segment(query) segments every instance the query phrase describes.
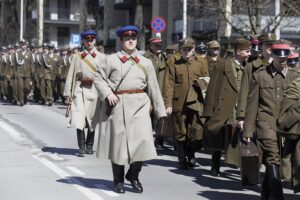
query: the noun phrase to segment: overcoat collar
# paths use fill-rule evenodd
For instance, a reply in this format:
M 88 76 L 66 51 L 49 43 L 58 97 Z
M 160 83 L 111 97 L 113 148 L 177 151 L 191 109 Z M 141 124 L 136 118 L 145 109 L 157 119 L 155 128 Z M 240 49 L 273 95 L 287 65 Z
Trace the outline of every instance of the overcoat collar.
M 117 53 L 117 54 L 120 60 L 124 63 L 125 63 L 131 58 L 137 63 L 139 63 L 141 59 L 139 54 L 137 50 L 136 50 L 130 55 L 125 52 L 125 51 L 122 50 Z
M 235 76 L 234 75 L 233 69 L 232 64 L 233 66 L 233 60 L 231 59 L 226 59 L 225 63 L 224 70 L 226 77 L 228 80 L 228 81 L 233 88 L 234 90 L 238 92 L 238 90 Z

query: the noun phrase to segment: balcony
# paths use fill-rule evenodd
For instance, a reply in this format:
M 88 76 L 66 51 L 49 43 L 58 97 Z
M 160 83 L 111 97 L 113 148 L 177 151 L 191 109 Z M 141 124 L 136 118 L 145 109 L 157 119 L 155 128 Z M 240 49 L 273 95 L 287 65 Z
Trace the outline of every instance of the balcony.
M 122 10 L 126 10 L 130 9 L 134 6 L 134 2 L 136 1 L 133 0 L 115 0 L 115 3 L 114 8 L 117 9 Z M 148 6 L 152 5 L 152 0 L 143 0 L 141 1 L 143 5 Z
M 61 24 L 78 25 L 79 23 L 80 17 L 80 13 L 78 12 L 74 13 L 70 13 L 70 10 L 68 9 L 59 9 L 58 7 L 57 11 L 50 11 L 50 10 L 46 8 L 44 11 L 44 23 L 53 24 Z M 95 25 L 96 22 L 93 16 L 92 15 L 88 15 L 87 18 L 87 24 L 90 25 Z

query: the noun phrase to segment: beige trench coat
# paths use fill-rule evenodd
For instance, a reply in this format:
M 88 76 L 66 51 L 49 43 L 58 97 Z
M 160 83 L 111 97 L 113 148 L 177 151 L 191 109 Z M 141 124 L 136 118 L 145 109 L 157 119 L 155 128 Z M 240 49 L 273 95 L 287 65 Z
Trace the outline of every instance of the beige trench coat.
M 119 91 L 124 90 L 141 89 L 147 91 L 144 93 L 118 95 L 119 101 L 109 116 L 106 112 L 108 104 L 103 102 L 100 112 L 100 130 L 98 143 L 97 156 L 101 158 L 111 159 L 112 162 L 121 165 L 129 164 L 138 161 L 150 160 L 155 158 L 157 154 L 154 146 L 152 128 L 149 110 L 150 110 L 151 101 L 156 115 L 158 118 L 166 116 L 165 109 L 152 62 L 148 59 L 139 55 L 136 50 L 131 56 L 139 58 L 138 64 L 131 60 L 124 62 L 120 61 L 124 56 L 128 58 L 130 56 L 123 51 L 107 56 L 107 65 L 101 68 L 99 73 L 95 77 L 95 85 L 102 101 L 115 90 L 122 77 L 131 66 L 131 69 L 120 86 Z M 138 65 L 143 66 L 144 71 Z
M 77 80 L 75 82 L 74 99 L 71 106 L 71 118 L 70 123 L 72 127 L 83 130 L 83 128 L 88 127 L 92 132 L 95 128 L 99 119 L 98 117 L 99 113 L 100 106 L 100 102 L 98 98 L 98 94 L 94 85 L 94 84 L 90 87 L 84 87 L 81 85 L 81 81 Z M 66 80 L 64 91 L 64 96 L 71 96 L 72 84 L 73 78 L 73 74 L 78 75 L 78 73 L 82 73 L 83 78 L 87 78 L 94 79 L 94 73 L 83 60 L 81 56 L 82 52 L 74 55 L 70 66 Z M 97 54 L 94 59 L 89 53 L 86 57 L 97 69 L 101 67 L 99 66 L 105 65 L 105 55 L 99 52 L 95 48 L 91 51 Z

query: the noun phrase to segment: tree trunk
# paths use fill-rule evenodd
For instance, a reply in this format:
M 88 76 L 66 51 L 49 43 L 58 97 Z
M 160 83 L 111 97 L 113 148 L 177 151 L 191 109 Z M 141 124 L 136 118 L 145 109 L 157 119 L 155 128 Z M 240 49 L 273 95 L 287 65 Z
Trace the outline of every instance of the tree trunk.
M 134 23 L 137 27 L 141 28 L 140 29 L 138 40 L 138 46 L 140 50 L 145 50 L 145 32 L 143 26 L 143 6 L 138 0 L 135 8 L 135 19 Z
M 81 32 L 85 30 L 87 25 L 87 17 L 86 0 L 80 0 L 79 6 L 81 10 L 80 13 L 79 31 Z

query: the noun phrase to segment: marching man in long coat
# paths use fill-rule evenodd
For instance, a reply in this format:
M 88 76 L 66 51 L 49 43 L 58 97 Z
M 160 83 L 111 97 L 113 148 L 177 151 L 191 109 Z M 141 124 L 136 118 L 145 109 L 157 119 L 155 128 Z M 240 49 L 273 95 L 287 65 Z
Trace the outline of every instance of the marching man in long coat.
M 84 156 L 85 153 L 89 154 L 93 154 L 93 149 L 92 149 L 94 141 L 95 128 L 98 122 L 97 118 L 99 106 L 98 95 L 94 83 L 94 75 L 100 66 L 105 64 L 105 55 L 97 51 L 95 47 L 96 39 L 96 32 L 92 31 L 84 31 L 81 35 L 85 49 L 84 51 L 74 54 L 66 80 L 64 92 L 64 96 L 68 98 L 68 102 L 71 103 L 71 117 L 70 124 L 77 129 L 77 137 L 79 149 L 79 156 Z M 87 138 L 85 139 L 84 127 L 88 129 Z
M 125 26 L 118 29 L 117 34 L 120 38 L 122 50 L 107 57 L 107 65 L 100 68 L 99 72 L 95 78 L 95 84 L 100 96 L 101 100 L 106 102 L 102 104 L 100 112 L 100 129 L 97 155 L 102 158 L 110 159 L 112 163 L 114 186 L 114 191 L 118 193 L 124 193 L 124 165 L 131 164 L 127 172 L 125 177 L 131 184 L 134 190 L 139 193 L 143 192 L 143 187 L 139 180 L 139 176 L 142 166 L 142 161 L 153 159 L 157 156 L 154 146 L 150 112 L 151 101 L 157 118 L 166 117 L 166 112 L 152 62 L 148 59 L 140 55 L 136 49 L 137 41 L 138 28 L 134 26 Z

